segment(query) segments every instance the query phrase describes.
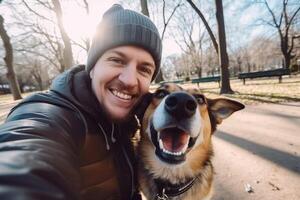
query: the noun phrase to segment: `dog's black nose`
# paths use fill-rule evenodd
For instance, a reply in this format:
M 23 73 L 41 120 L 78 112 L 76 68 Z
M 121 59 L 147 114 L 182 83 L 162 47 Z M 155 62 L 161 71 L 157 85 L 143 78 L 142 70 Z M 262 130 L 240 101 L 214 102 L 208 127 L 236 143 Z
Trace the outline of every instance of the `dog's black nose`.
M 181 119 L 185 118 L 190 117 L 195 113 L 197 107 L 197 103 L 194 97 L 189 94 L 185 92 L 176 92 L 171 94 L 166 98 L 165 103 L 165 108 L 168 113 L 178 119 Z

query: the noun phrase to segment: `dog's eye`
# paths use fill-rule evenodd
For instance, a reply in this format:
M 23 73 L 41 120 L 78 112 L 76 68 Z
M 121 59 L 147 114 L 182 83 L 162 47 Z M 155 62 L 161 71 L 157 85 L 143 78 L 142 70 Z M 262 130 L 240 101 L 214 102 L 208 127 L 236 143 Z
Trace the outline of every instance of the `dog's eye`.
M 155 97 L 160 99 L 165 97 L 165 96 L 169 94 L 169 92 L 165 90 L 157 90 L 155 94 L 154 95 Z
M 196 94 L 195 96 L 194 94 L 195 99 L 197 100 L 198 104 L 204 104 L 205 102 L 205 97 L 204 96 L 200 94 Z

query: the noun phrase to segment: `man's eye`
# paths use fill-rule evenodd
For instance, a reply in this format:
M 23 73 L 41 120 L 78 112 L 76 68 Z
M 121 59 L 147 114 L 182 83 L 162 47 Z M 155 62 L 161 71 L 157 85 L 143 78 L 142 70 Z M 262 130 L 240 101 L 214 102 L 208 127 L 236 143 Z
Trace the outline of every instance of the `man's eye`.
M 140 69 L 141 72 L 147 75 L 150 75 L 151 77 L 152 73 L 152 69 L 151 69 L 147 66 L 141 66 Z
M 198 95 L 194 95 L 195 99 L 197 100 L 198 104 L 204 104 L 205 102 L 205 97 L 203 95 L 197 94 Z
M 160 90 L 156 91 L 156 93 L 154 95 L 156 98 L 161 99 L 168 95 L 170 93 L 166 90 Z
M 108 59 L 110 60 L 108 61 L 111 61 L 118 64 L 124 64 L 124 61 L 121 59 L 116 57 L 112 57 Z

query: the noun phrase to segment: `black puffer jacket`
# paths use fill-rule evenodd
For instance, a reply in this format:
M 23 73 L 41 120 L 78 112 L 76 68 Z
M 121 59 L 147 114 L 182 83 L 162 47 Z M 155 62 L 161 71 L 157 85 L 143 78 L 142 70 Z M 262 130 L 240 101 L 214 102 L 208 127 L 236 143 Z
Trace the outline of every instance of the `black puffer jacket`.
M 83 66 L 77 66 L 60 75 L 53 83 L 49 92 L 35 94 L 25 99 L 11 111 L 5 123 L 0 126 L 0 199 L 45 200 L 50 200 L 66 199 L 70 200 L 83 199 L 132 199 L 135 192 L 135 184 L 133 151 L 130 141 L 130 134 L 135 132 L 137 124 L 133 117 L 125 124 L 113 124 L 106 118 L 90 88 L 90 80 Z

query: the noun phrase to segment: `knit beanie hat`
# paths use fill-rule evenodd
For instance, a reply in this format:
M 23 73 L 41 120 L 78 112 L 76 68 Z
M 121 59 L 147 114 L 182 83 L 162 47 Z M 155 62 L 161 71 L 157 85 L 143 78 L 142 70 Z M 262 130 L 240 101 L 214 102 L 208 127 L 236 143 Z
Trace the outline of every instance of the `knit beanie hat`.
M 152 80 L 154 80 L 159 70 L 161 60 L 162 44 L 159 33 L 156 27 L 150 19 L 146 16 L 136 12 L 132 10 L 124 9 L 120 4 L 115 4 L 103 14 L 102 20 L 97 27 L 96 33 L 93 39 L 92 44 L 88 53 L 86 68 L 87 72 L 89 73 L 103 53 L 108 50 L 115 47 L 127 45 L 132 45 L 140 47 L 144 49 L 149 52 L 152 56 L 155 62 L 155 71 Z

